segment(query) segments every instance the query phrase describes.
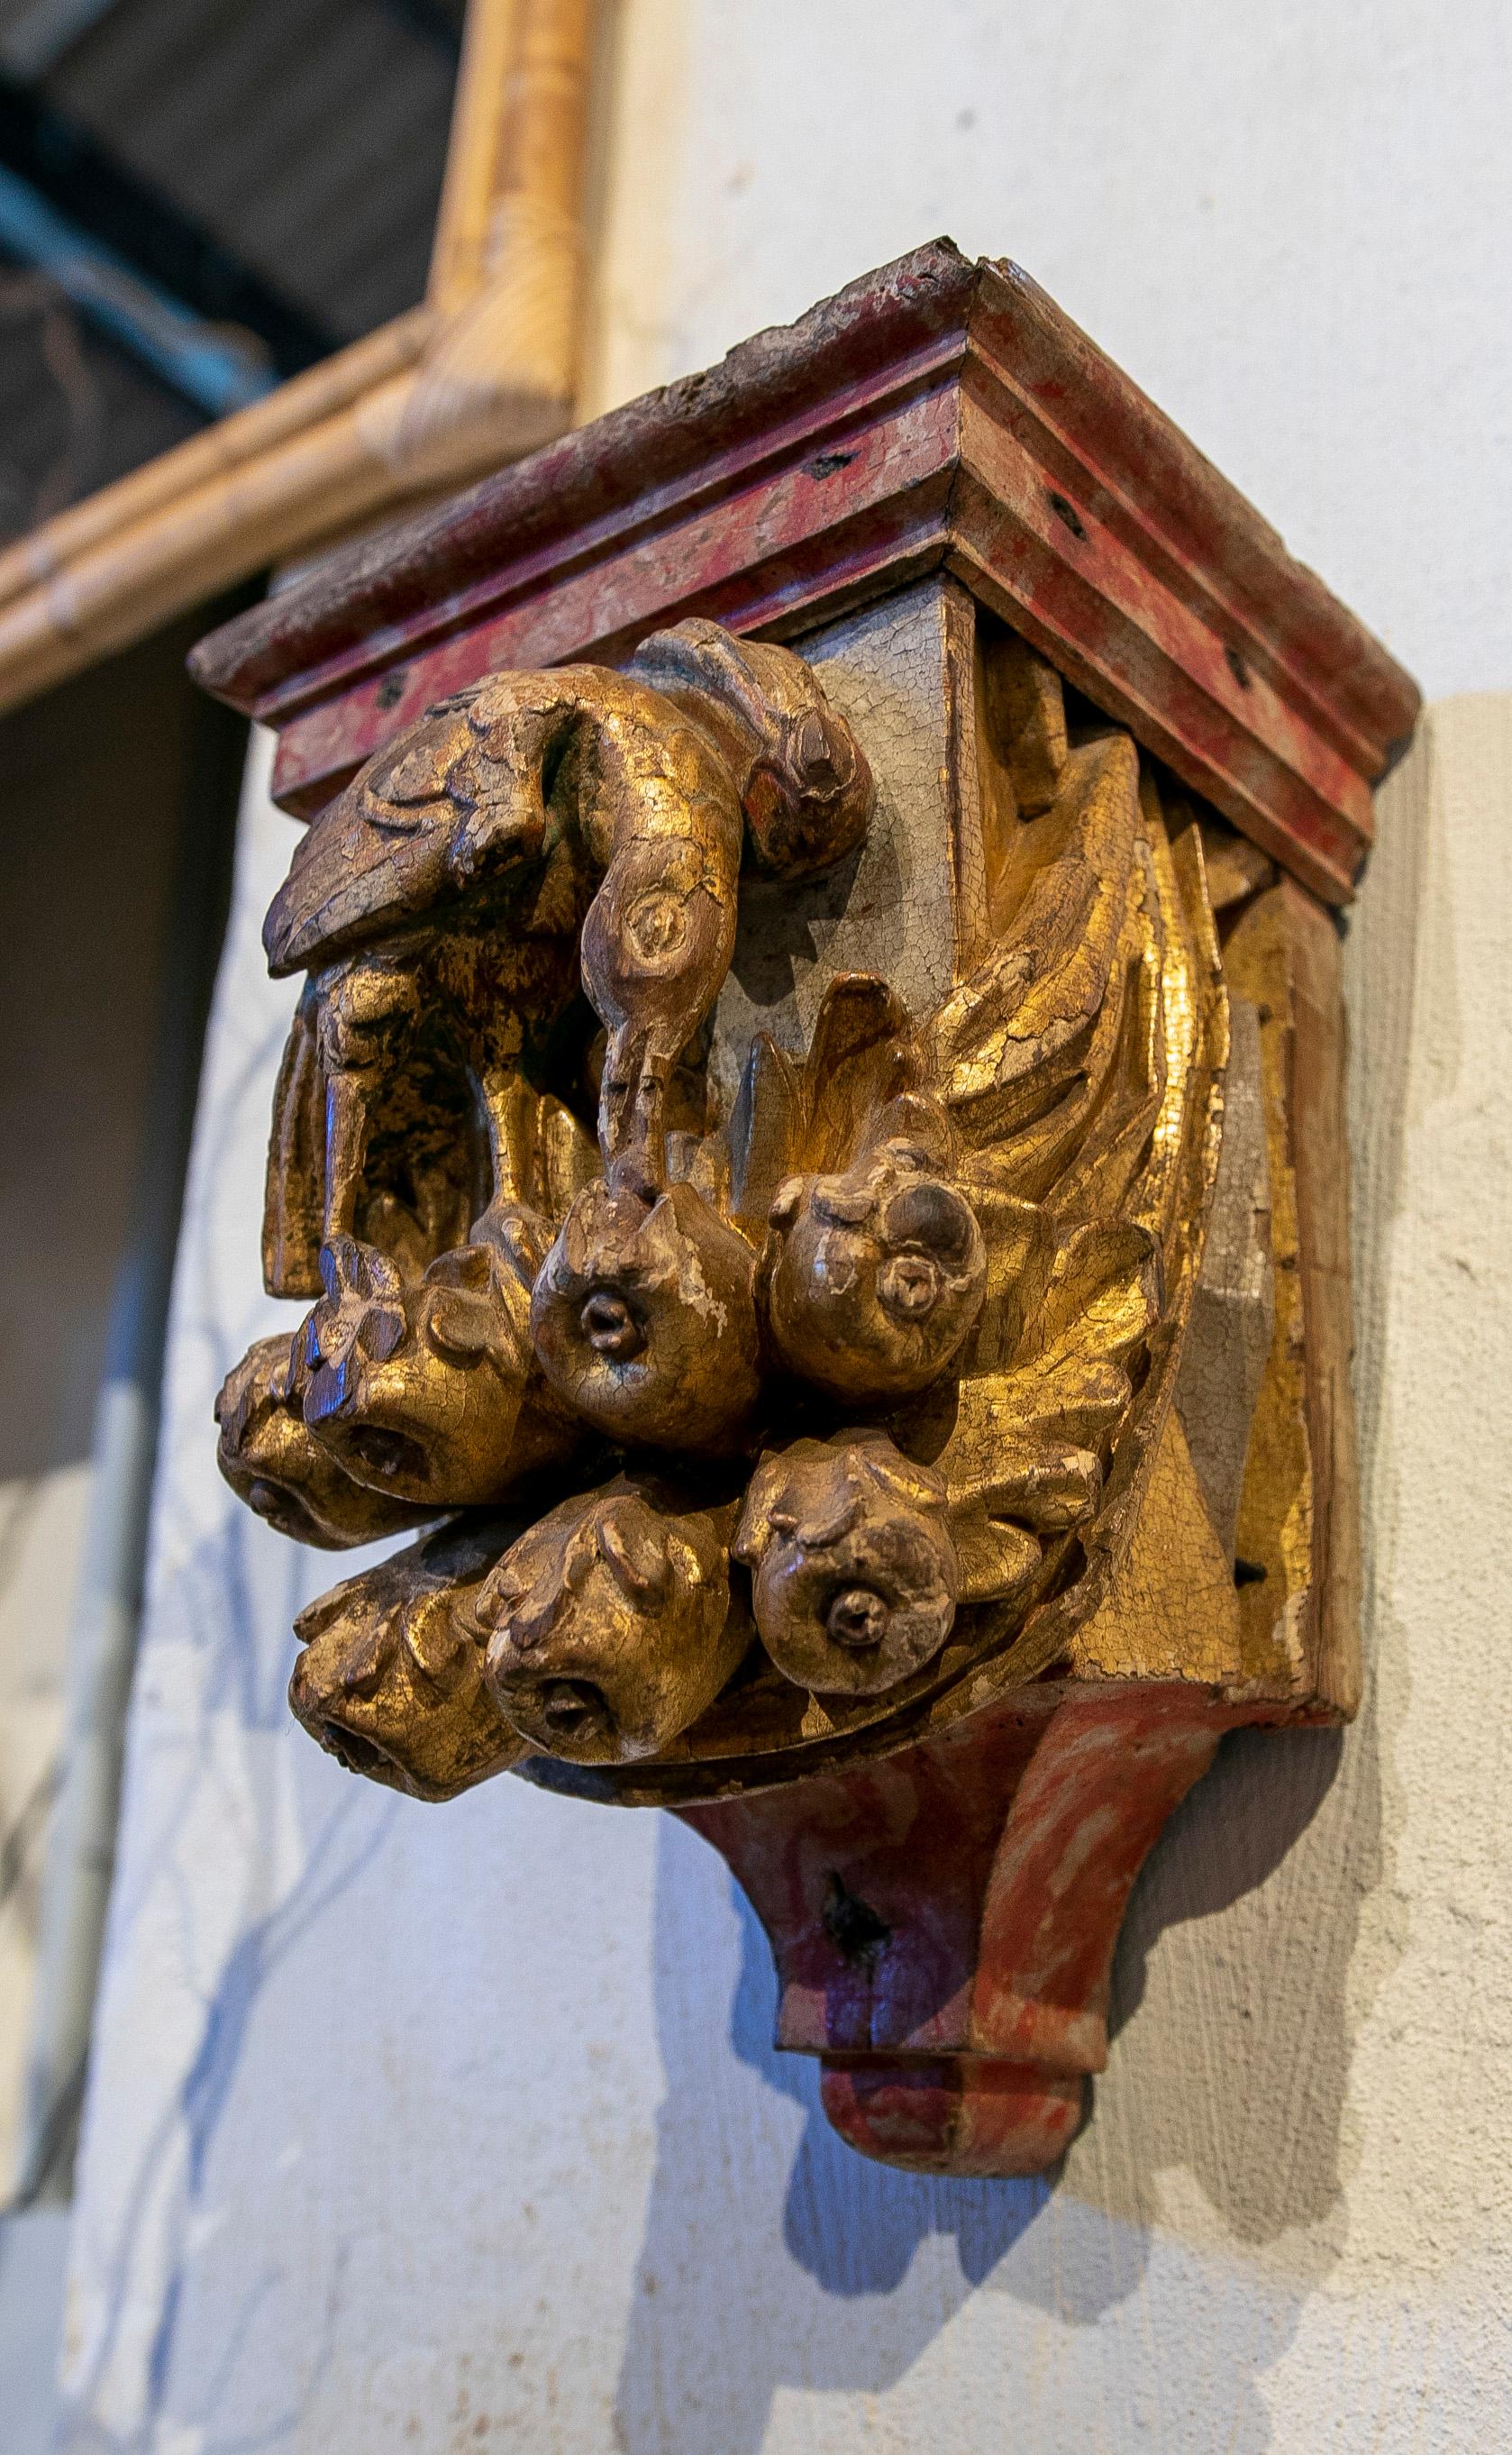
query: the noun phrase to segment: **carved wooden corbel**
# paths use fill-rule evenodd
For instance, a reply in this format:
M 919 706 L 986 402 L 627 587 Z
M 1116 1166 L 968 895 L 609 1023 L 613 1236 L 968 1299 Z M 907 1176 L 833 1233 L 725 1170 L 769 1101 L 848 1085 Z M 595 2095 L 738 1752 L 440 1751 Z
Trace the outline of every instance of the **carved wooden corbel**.
M 937 247 L 902 260 L 692 385 L 635 405 L 245 618 L 200 650 L 202 679 L 282 729 L 280 793 L 312 817 L 265 933 L 273 969 L 307 975 L 277 1091 L 263 1244 L 268 1285 L 310 1309 L 236 1369 L 218 1408 L 224 1471 L 283 1531 L 335 1547 L 433 1517 L 446 1522 L 306 1613 L 291 1698 L 303 1724 L 346 1766 L 433 1799 L 505 1769 L 595 1800 L 668 1806 L 723 1852 L 765 1923 L 778 1969 L 778 2043 L 821 2058 L 829 2118 L 858 2149 L 897 2163 L 989 2176 L 1038 2170 L 1059 2155 L 1105 2054 L 1108 1970 L 1127 1892 L 1153 1839 L 1230 1728 L 1347 1718 L 1358 1697 L 1357 1568 L 1337 904 L 1348 896 L 1368 837 L 1368 790 L 1414 720 L 1412 684 L 1231 490 L 1022 276 Z

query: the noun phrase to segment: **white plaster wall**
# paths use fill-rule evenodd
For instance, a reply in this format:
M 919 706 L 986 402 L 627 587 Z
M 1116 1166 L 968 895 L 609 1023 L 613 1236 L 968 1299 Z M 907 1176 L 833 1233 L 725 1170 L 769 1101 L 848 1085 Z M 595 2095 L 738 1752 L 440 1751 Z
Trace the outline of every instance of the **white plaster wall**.
M 858 273 L 945 231 L 970 254 L 1012 255 L 1174 417 L 1409 666 L 1431 698 L 1512 680 L 1512 511 L 1507 232 L 1512 225 L 1512 10 L 1491 0 L 619 0 L 617 105 L 587 414 L 712 360 L 760 325 L 787 321 Z
M 331 1565 L 300 1561 L 221 1492 L 210 1456 L 209 1401 L 224 1368 L 275 1310 L 254 1292 L 261 1141 L 288 994 L 261 980 L 254 927 L 291 841 L 250 773 L 237 911 L 212 1036 L 176 1304 L 154 1563 L 73 2260 L 68 2455 L 526 2450 L 533 2455 L 1090 2455 L 1488 2451 L 1512 2440 L 1512 2113 L 1505 1644 L 1512 801 L 1505 304 L 1507 33 L 1500 7 L 1213 7 L 813 5 L 635 0 L 626 9 L 595 405 L 692 364 L 941 226 L 969 247 L 1013 252 L 1142 380 L 1444 700 L 1384 801 L 1381 846 L 1349 939 L 1369 1590 L 1367 1708 L 1349 1735 L 1240 1736 L 1167 1833 L 1138 1891 L 1119 1965 L 1119 2032 L 1094 2116 L 1054 2184 L 939 2184 L 866 2165 L 831 2140 L 807 2063 L 772 2055 L 766 1953 L 716 1859 L 678 1827 L 556 1801 L 508 1780 L 436 1811 L 343 1781 L 283 1714 L 290 1613 Z

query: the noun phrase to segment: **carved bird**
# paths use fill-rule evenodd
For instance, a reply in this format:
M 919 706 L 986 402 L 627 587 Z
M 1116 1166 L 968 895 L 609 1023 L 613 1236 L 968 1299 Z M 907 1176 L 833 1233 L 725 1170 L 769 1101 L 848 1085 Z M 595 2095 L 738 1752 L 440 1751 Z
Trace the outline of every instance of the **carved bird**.
M 353 1230 L 373 1118 L 405 1065 L 462 1067 L 488 1136 L 491 1204 L 530 1207 L 520 1148 L 522 1102 L 547 1070 L 549 1039 L 581 984 L 608 1034 L 597 1115 L 601 1161 L 615 1184 L 655 1191 L 665 1181 L 666 1101 L 671 1071 L 711 1010 L 732 958 L 741 858 L 782 876 L 801 876 L 851 851 L 865 829 L 873 790 L 863 756 L 806 665 L 784 650 L 736 641 L 711 623 L 691 621 L 648 641 L 626 675 L 589 665 L 493 677 L 436 707 L 370 762 L 307 833 L 269 914 L 263 937 L 272 973 L 312 972 L 312 1000 L 302 1020 L 306 1055 L 288 1064 L 281 1102 L 304 1103 L 299 1116 L 275 1118 L 274 1153 L 298 1154 L 321 1181 L 317 1241 Z M 273 1229 L 268 1240 L 282 1285 L 311 1287 L 309 1218 L 301 1240 Z M 272 1185 L 271 1209 L 300 1209 L 300 1189 Z M 276 1256 L 292 1244 L 303 1249 L 282 1269 Z

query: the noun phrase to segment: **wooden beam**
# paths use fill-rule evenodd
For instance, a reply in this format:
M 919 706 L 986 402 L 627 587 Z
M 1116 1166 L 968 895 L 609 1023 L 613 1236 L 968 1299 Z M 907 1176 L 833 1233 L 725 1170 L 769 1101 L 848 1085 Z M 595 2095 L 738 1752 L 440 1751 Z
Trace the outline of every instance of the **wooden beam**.
M 430 301 L 48 523 L 0 556 L 0 711 L 18 704 L 238 580 L 414 501 L 513 461 L 571 423 L 583 288 L 581 216 L 595 0 L 472 0 Z
M 481 287 L 486 272 L 487 246 L 494 198 L 500 183 L 505 100 L 515 40 L 516 0 L 471 0 L 466 18 L 464 45 L 431 262 L 428 300 L 438 313 L 454 312 Z
M 442 319 L 472 314 L 468 350 L 487 355 L 482 328 L 507 324 L 510 357 L 519 373 L 549 392 L 575 384 L 581 287 L 583 175 L 589 96 L 596 32 L 597 0 L 470 0 L 463 63 L 432 263 L 428 301 Z

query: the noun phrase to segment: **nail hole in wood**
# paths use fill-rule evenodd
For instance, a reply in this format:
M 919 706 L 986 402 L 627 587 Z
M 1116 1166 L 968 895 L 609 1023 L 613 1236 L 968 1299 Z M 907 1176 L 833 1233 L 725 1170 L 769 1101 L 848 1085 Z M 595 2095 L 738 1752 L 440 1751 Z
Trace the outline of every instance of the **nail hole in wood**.
M 883 1947 L 891 1940 L 892 1930 L 867 1903 L 850 1891 L 837 1871 L 829 1876 L 820 1921 L 828 1938 L 848 1963 L 870 1966 Z

